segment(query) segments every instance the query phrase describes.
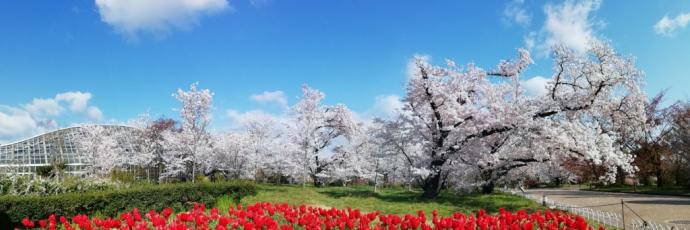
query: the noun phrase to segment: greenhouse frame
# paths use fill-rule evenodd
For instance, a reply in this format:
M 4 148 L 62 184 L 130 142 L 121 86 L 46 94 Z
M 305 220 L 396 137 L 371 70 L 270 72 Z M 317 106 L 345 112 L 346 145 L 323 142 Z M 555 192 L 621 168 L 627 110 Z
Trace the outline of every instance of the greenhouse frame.
M 80 176 L 84 175 L 88 160 L 86 157 L 90 155 L 77 145 L 78 139 L 84 137 L 83 127 L 76 126 L 57 130 L 45 133 L 23 140 L 12 143 L 0 145 L 0 174 L 7 174 L 35 176 L 38 167 L 47 166 L 52 166 L 57 163 L 64 164 L 64 174 L 75 176 Z M 123 135 L 125 138 L 118 140 L 118 144 L 124 145 L 124 149 L 128 152 L 133 152 L 137 149 L 130 135 Z M 132 127 L 117 125 L 98 125 L 108 129 L 115 129 L 112 131 L 121 131 L 132 132 L 138 129 Z

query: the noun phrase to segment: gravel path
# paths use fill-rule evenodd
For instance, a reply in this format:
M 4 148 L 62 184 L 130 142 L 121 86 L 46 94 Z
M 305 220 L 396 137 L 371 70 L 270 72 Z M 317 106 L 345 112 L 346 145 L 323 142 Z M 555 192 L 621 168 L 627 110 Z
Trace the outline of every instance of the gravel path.
M 575 190 L 557 189 L 533 189 L 525 191 L 526 193 L 538 196 L 546 195 L 549 200 L 560 202 L 577 206 L 593 206 L 609 204 L 614 205 L 592 208 L 605 211 L 621 213 L 621 199 L 638 214 L 649 221 L 653 221 L 657 223 L 669 223 L 669 221 L 685 220 L 689 223 L 681 225 L 677 223 L 676 224 L 690 229 L 690 198 L 684 197 L 634 194 L 599 192 Z M 625 218 L 633 217 L 634 215 L 630 210 L 625 210 Z

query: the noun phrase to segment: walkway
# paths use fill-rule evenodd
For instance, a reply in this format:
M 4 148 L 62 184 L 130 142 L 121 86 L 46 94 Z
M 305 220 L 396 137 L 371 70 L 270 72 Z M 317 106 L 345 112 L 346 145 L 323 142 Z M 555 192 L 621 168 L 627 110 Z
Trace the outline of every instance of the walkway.
M 549 200 L 577 206 L 601 206 L 592 208 L 604 211 L 621 213 L 621 199 L 638 214 L 646 220 L 661 223 L 669 223 L 672 221 L 677 225 L 690 228 L 690 198 L 684 197 L 635 194 L 598 192 L 577 190 L 557 189 L 533 189 L 525 191 L 526 193 L 540 197 L 545 194 Z M 632 218 L 636 215 L 626 208 L 625 215 L 626 218 Z M 605 206 L 600 205 L 612 204 Z M 628 219 L 625 223 L 629 223 Z

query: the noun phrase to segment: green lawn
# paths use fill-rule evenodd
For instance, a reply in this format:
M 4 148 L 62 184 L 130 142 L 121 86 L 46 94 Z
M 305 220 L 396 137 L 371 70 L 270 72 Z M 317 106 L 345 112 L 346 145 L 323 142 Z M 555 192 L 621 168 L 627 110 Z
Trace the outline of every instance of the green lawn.
M 257 195 L 243 198 L 240 202 L 244 205 L 260 202 L 274 202 L 287 203 L 293 205 L 306 204 L 314 206 L 342 208 L 352 207 L 361 209 L 363 211 L 373 211 L 377 210 L 387 214 L 398 214 L 415 213 L 419 209 L 429 212 L 436 210 L 442 215 L 449 215 L 455 212 L 468 213 L 483 209 L 491 213 L 496 213 L 501 206 L 512 211 L 523 209 L 531 211 L 544 209 L 535 202 L 515 195 L 499 193 L 485 195 L 481 194 L 468 194 L 459 195 L 449 192 L 444 193 L 436 199 L 424 199 L 420 198 L 421 191 L 408 191 L 404 189 L 396 188 L 380 189 L 377 193 L 373 192 L 373 187 L 364 186 L 356 187 L 328 187 L 320 188 L 289 185 L 259 185 Z M 219 200 L 215 206 L 224 210 L 234 202 L 228 196 Z

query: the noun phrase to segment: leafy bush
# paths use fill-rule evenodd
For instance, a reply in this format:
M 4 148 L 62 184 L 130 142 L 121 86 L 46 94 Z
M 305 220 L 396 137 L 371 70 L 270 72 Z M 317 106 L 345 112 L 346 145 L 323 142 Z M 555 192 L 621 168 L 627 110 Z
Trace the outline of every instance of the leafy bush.
M 62 193 L 79 192 L 84 192 L 98 190 L 109 190 L 123 188 L 127 186 L 126 184 L 115 182 L 107 179 L 97 178 L 83 178 L 69 177 L 62 180 L 50 179 L 39 177 L 32 178 L 27 176 L 10 176 L 0 175 L 0 195 L 53 195 Z
M 89 214 L 97 212 L 103 215 L 112 216 L 117 216 L 122 212 L 136 208 L 146 211 L 151 210 L 161 210 L 168 207 L 178 210 L 188 209 L 193 202 L 206 203 L 214 203 L 218 197 L 230 195 L 237 201 L 244 196 L 256 194 L 256 187 L 254 183 L 243 181 L 234 181 L 219 183 L 193 183 L 150 185 L 141 185 L 128 188 L 106 191 L 98 191 L 83 193 L 69 193 L 47 196 L 8 196 L 0 197 L 0 226 L 17 226 L 23 217 L 36 218 L 43 218 L 53 213 L 58 213 L 65 216 L 73 216 L 79 214 Z
M 58 193 L 81 193 L 95 191 L 101 191 L 118 189 L 127 188 L 130 184 L 122 183 L 103 178 L 87 178 L 69 177 L 59 182 L 61 189 Z
M 136 182 L 136 177 L 135 173 L 116 169 L 117 170 L 113 170 L 110 174 L 110 177 L 112 180 L 121 182 L 126 183 L 132 183 Z
M 196 181 L 205 182 L 209 182 L 210 180 L 209 178 L 203 175 L 198 175 L 194 178 L 196 178 Z
M 53 170 L 53 167 L 51 166 L 40 166 L 36 167 L 36 173 L 38 176 L 45 177 L 49 177 L 51 174 Z

